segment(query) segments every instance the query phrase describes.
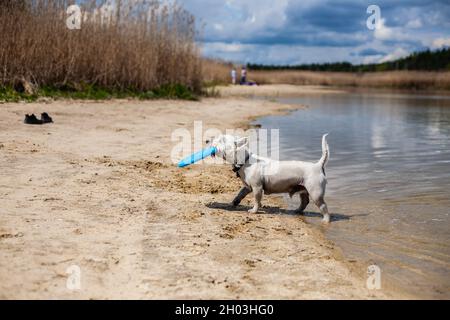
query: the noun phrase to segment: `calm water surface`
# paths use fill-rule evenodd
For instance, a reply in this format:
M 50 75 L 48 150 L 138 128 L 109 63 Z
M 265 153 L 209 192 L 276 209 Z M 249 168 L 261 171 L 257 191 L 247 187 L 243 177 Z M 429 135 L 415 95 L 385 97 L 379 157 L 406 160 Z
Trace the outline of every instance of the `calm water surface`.
M 294 112 L 286 116 L 270 116 L 258 120 L 262 127 L 280 129 L 280 156 L 282 160 L 294 159 L 316 161 L 321 157 L 321 135 L 328 132 L 331 157 L 327 168 L 328 184 L 326 199 L 331 213 L 335 214 L 334 223 L 324 229 L 326 234 L 341 247 L 348 258 L 371 264 L 375 263 L 382 268 L 382 284 L 397 287 L 423 297 L 450 298 L 450 96 L 359 93 L 350 93 L 294 98 L 278 99 L 284 103 L 308 105 L 307 109 Z M 305 219 L 319 225 L 320 218 L 314 213 L 318 210 L 311 204 Z

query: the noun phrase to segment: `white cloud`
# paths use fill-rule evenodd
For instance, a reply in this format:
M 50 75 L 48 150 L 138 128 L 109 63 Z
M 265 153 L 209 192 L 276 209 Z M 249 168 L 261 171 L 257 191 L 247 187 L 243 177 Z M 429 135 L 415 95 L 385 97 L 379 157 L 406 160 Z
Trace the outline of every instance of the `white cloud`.
M 222 1 L 212 0 L 184 0 L 179 2 L 197 17 L 200 25 L 204 26 L 201 32 L 205 55 L 235 61 L 273 64 L 348 61 L 355 63 L 372 63 L 394 59 L 404 56 L 411 52 L 421 50 L 426 47 L 435 49 L 450 45 L 450 32 L 448 26 L 450 5 L 444 5 L 439 1 L 432 0 L 426 3 L 416 1 L 406 6 L 403 1 L 387 6 L 381 5 L 382 17 L 374 31 L 367 30 L 364 25 L 366 6 L 355 0 L 343 0 L 337 5 L 328 0 L 226 0 Z M 351 53 L 367 47 L 375 48 L 380 51 L 390 53 L 370 56 L 362 56 Z M 346 27 L 347 19 L 350 26 Z
M 417 19 L 410 22 L 412 24 L 408 27 L 387 27 L 385 19 L 381 18 L 378 23 L 374 32 L 374 39 L 382 41 L 389 41 L 401 43 L 404 42 L 411 42 L 422 43 L 424 46 L 427 41 L 426 39 L 423 39 L 423 35 L 417 29 L 412 32 L 408 32 L 408 29 L 413 29 L 413 25 L 414 26 L 419 29 L 420 19 Z
M 231 43 L 216 42 L 212 43 L 208 43 L 204 44 L 204 50 L 208 52 L 216 52 L 229 53 L 233 53 L 240 52 L 247 49 L 249 49 L 253 46 L 248 45 L 244 45 L 237 43 Z
M 235 38 L 243 39 L 247 39 L 265 32 L 269 29 L 272 30 L 282 30 L 287 19 L 286 14 L 286 10 L 290 0 L 278 0 L 275 2 L 272 0 L 248 0 L 244 1 L 230 0 L 222 2 L 199 0 L 187 0 L 183 2 L 187 9 L 197 15 L 201 7 L 201 13 L 198 17 L 202 23 L 205 23 L 205 36 L 209 39 L 216 39 L 227 40 Z
M 381 18 L 376 25 L 375 31 L 374 34 L 375 38 L 379 40 L 393 40 L 397 37 L 397 33 L 395 29 L 393 28 L 387 27 L 385 24 L 385 19 Z
M 408 22 L 405 27 L 410 28 L 417 29 L 422 27 L 423 26 L 422 21 L 420 18 L 417 18 L 409 21 Z
M 362 61 L 360 61 L 364 64 L 369 64 L 378 63 L 381 59 L 384 56 L 380 55 L 374 55 L 372 56 L 368 56 L 364 57 Z
M 432 46 L 431 44 L 432 49 L 439 49 L 445 47 L 450 47 L 450 38 L 438 38 L 434 40 L 433 39 Z
M 218 23 L 215 23 L 213 26 L 216 30 L 221 31 L 224 29 L 222 24 Z
M 409 54 L 409 52 L 402 48 L 397 48 L 392 52 L 389 54 L 388 54 L 379 60 L 380 63 L 386 62 L 394 60 L 405 57 Z
M 225 60 L 240 63 L 265 63 L 285 65 L 286 64 L 296 64 L 311 63 L 311 57 L 314 57 L 314 62 L 322 62 L 345 61 L 350 59 L 349 53 L 346 48 L 330 47 L 325 48 L 318 46 L 317 47 L 297 45 L 253 45 L 236 43 L 232 44 L 221 42 L 216 42 L 212 43 L 203 43 L 203 54 L 208 57 L 220 57 Z

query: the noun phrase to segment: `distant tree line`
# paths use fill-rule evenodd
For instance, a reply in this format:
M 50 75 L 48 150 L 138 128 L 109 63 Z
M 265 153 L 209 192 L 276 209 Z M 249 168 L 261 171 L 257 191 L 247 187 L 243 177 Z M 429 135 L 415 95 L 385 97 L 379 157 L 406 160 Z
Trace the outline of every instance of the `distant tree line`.
M 316 71 L 343 72 L 371 72 L 384 71 L 407 70 L 425 70 L 429 71 L 450 70 L 450 48 L 443 48 L 443 49 L 432 51 L 428 50 L 421 52 L 416 52 L 404 58 L 398 59 L 393 61 L 375 64 L 364 64 L 354 65 L 348 62 L 324 63 L 319 64 L 285 65 L 274 65 L 248 64 L 248 68 L 252 70 L 293 70 Z

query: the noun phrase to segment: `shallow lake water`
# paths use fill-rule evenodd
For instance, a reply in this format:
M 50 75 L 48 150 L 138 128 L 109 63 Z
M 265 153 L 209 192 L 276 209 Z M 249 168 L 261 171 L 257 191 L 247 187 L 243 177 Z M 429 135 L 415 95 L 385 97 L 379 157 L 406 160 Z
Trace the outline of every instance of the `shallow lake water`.
M 278 98 L 279 102 L 304 105 L 308 107 L 283 116 L 268 116 L 257 121 L 265 129 L 280 129 L 280 160 L 291 160 L 317 161 L 321 155 L 321 135 L 327 132 L 331 156 L 327 169 L 328 182 L 326 199 L 330 211 L 334 216 L 331 226 L 323 228 L 327 236 L 341 247 L 346 257 L 369 265 L 374 263 L 380 267 L 382 276 L 382 285 L 399 288 L 416 296 L 428 298 L 450 298 L 450 96 L 374 93 L 347 93 L 293 98 Z M 317 208 L 310 204 L 305 215 L 307 221 L 321 226 Z

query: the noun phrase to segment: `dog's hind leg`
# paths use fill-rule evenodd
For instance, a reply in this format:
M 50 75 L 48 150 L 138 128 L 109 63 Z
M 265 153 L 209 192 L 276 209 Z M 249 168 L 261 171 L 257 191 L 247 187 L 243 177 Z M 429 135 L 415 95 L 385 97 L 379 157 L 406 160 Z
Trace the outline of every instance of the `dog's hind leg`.
M 307 190 L 304 186 L 300 185 L 297 186 L 291 190 L 289 194 L 291 198 L 295 193 L 299 192 L 299 195 L 301 200 L 301 204 L 299 208 L 299 209 L 296 210 L 297 213 L 302 214 L 309 203 L 309 194 Z
M 261 187 L 253 187 L 254 201 L 255 199 L 254 207 L 247 212 L 252 213 L 256 213 L 258 212 L 260 207 L 261 207 L 261 202 L 263 194 L 263 188 Z
M 319 175 L 319 183 L 315 182 L 318 180 L 312 180 L 305 186 L 308 191 L 311 198 L 315 205 L 319 208 L 321 213 L 323 216 L 323 223 L 330 223 L 330 215 L 328 211 L 327 205 L 324 199 L 326 186 L 326 180 L 324 176 L 320 177 Z
M 237 196 L 236 196 L 232 202 L 233 207 L 234 206 L 238 206 L 241 202 L 248 194 L 252 192 L 251 188 L 250 188 L 246 186 L 242 187 Z
M 330 221 L 330 215 L 328 211 L 327 205 L 324 200 L 323 197 L 319 197 L 317 200 L 313 199 L 315 204 L 320 209 L 322 216 L 323 214 L 323 220 L 321 220 L 325 223 L 329 223 Z
M 309 203 L 309 194 L 305 188 L 303 192 L 302 190 L 300 193 L 301 204 L 298 210 L 296 211 L 301 214 L 302 214 L 308 205 Z

